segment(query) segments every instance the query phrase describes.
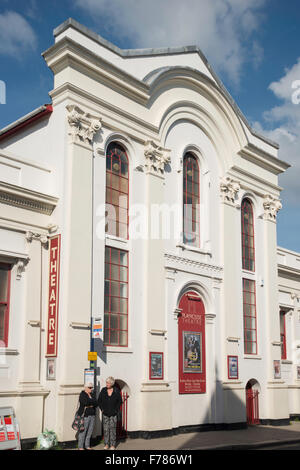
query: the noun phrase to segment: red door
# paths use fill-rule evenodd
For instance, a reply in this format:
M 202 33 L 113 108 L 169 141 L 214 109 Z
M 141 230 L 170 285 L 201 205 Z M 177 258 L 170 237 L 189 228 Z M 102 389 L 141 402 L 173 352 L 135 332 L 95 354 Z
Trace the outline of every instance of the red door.
M 206 393 L 206 374 L 205 351 L 205 311 L 203 302 L 197 293 L 193 292 L 187 292 L 181 299 L 179 305 L 181 312 L 178 319 L 179 363 L 179 394 L 185 394 Z
M 259 393 L 258 390 L 254 390 L 251 388 L 247 388 L 246 391 L 246 405 L 247 419 L 247 423 L 248 425 L 252 425 L 259 424 L 259 414 L 258 397 Z

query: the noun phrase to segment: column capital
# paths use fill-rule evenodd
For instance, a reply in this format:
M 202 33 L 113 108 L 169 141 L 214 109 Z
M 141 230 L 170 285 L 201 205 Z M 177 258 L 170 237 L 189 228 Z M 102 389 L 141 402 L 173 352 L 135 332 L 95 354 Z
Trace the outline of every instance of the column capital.
M 147 141 L 145 144 L 144 153 L 146 161 L 145 166 L 146 172 L 154 175 L 164 177 L 165 165 L 171 161 L 169 154 L 171 150 L 162 148 L 152 141 Z
M 66 108 L 68 112 L 68 116 L 67 117 L 69 126 L 68 133 L 71 138 L 71 142 L 73 143 L 77 142 L 92 145 L 94 136 L 102 127 L 102 122 L 101 118 L 93 116 L 87 112 L 86 112 L 77 105 L 67 105 Z
M 221 196 L 223 204 L 224 203 L 228 203 L 231 205 L 235 206 L 235 202 L 239 191 L 240 189 L 240 183 L 237 181 L 227 176 L 226 178 L 226 176 L 221 179 L 220 186 Z
M 264 212 L 263 217 L 266 220 L 268 220 L 276 222 L 277 216 L 278 211 L 282 208 L 282 205 L 279 199 L 269 194 L 265 194 L 264 196 L 263 203 Z

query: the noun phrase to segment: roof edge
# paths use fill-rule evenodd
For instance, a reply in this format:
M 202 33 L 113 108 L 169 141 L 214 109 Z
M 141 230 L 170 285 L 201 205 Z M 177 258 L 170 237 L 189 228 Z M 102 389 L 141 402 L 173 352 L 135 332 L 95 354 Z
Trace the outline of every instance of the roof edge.
M 51 104 L 45 104 L 27 114 L 5 127 L 0 130 L 0 141 L 1 141 L 10 136 L 18 132 L 22 129 L 28 126 L 53 112 L 53 108 Z

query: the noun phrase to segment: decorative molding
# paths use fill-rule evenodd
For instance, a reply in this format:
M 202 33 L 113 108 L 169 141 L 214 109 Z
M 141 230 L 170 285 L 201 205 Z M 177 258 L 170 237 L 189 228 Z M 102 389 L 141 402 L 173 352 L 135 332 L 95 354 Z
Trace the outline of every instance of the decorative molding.
M 22 274 L 25 270 L 25 266 L 28 264 L 29 260 L 29 258 L 25 259 L 19 259 L 16 264 L 16 271 L 17 271 L 16 275 L 16 279 L 19 280 L 21 279 L 22 275 Z
M 230 203 L 231 205 L 235 205 L 235 203 L 238 193 L 240 189 L 240 183 L 237 181 L 229 177 L 223 177 L 220 184 L 220 188 L 222 201 L 224 203 Z
M 0 185 L 0 203 L 1 203 L 36 212 L 47 215 L 51 215 L 58 202 L 57 198 L 32 191 L 7 183 L 1 182 Z
M 29 244 L 30 243 L 34 240 L 40 241 L 42 245 L 46 245 L 48 243 L 48 239 L 47 235 L 39 233 L 35 233 L 31 231 L 27 231 L 25 235 L 26 240 Z
M 269 194 L 265 194 L 263 202 L 264 212 L 263 218 L 266 220 L 276 221 L 278 212 L 282 207 L 280 200 L 274 197 Z
M 152 141 L 147 141 L 145 145 L 144 153 L 146 161 L 145 165 L 146 173 L 154 174 L 156 176 L 163 176 L 164 174 L 166 164 L 170 163 L 171 159 L 169 154 L 170 150 L 162 148 L 156 144 Z
M 67 118 L 69 125 L 69 131 L 68 133 L 71 137 L 71 142 L 83 142 L 90 145 L 93 143 L 94 136 L 102 127 L 102 122 L 101 118 L 93 117 L 88 113 L 82 110 L 79 106 L 75 105 L 68 105 L 66 107 L 69 113 Z
M 165 253 L 164 256 L 167 262 L 172 262 L 177 264 L 176 269 L 180 270 L 180 267 L 177 265 L 183 265 L 187 268 L 189 267 L 196 268 L 199 274 L 203 274 L 203 272 L 211 277 L 215 277 L 222 278 L 223 267 L 202 262 L 193 260 L 175 255 L 169 253 Z

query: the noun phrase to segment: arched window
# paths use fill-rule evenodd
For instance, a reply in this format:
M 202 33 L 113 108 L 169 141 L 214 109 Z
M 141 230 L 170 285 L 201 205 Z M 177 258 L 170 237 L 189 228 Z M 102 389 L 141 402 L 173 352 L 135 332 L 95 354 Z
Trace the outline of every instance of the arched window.
M 184 157 L 183 166 L 183 242 L 193 246 L 200 247 L 200 196 L 199 198 L 200 190 L 199 177 L 200 175 L 198 162 L 194 155 L 188 152 Z
M 108 145 L 106 156 L 106 206 L 107 222 L 105 230 L 108 234 L 127 239 L 128 237 L 128 203 L 129 187 L 128 164 L 128 158 L 124 148 L 119 144 L 114 142 Z
M 241 213 L 241 224 L 242 246 L 242 268 L 249 271 L 255 271 L 255 249 L 254 230 L 254 226 L 253 209 L 251 201 L 246 198 L 242 200 Z

